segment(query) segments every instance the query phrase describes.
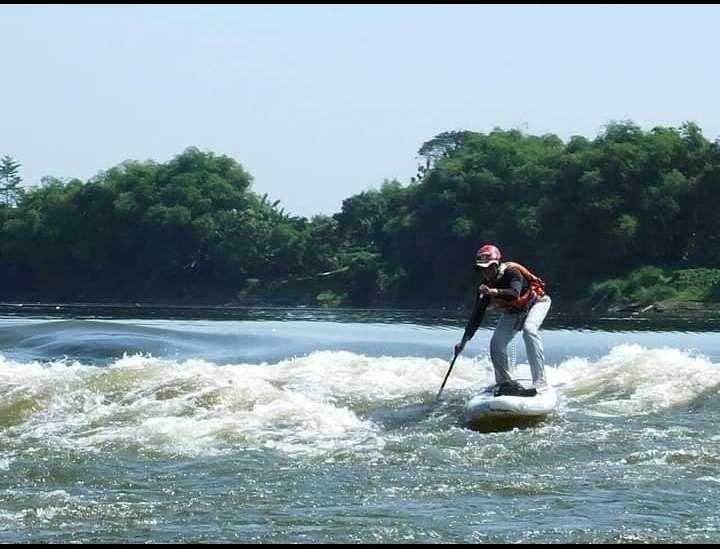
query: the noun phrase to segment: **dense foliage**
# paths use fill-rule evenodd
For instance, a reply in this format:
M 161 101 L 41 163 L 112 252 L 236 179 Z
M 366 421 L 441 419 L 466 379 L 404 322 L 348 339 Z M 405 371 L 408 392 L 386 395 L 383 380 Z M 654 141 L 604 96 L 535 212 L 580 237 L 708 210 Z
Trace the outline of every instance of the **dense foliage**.
M 369 306 L 374 305 L 430 306 L 467 303 L 476 275 L 470 268 L 476 247 L 488 241 L 499 245 L 507 258 L 521 261 L 546 279 L 552 296 L 568 301 L 598 291 L 621 292 L 620 282 L 600 283 L 640 269 L 637 282 L 648 276 L 657 282 L 667 268 L 696 278 L 704 290 L 694 293 L 679 282 L 681 295 L 717 300 L 716 281 L 702 278 L 703 269 L 720 266 L 720 146 L 706 139 L 695 124 L 644 131 L 631 122 L 611 124 L 593 140 L 575 136 L 565 143 L 555 135 L 531 136 L 516 130 L 495 130 L 487 134 L 466 131 L 442 133 L 421 146 L 419 173 L 406 186 L 395 180 L 345 199 L 339 213 L 306 218 L 287 215 L 276 203 L 251 191 L 252 176 L 235 160 L 190 148 L 166 164 L 128 162 L 99 174 L 90 181 L 46 179 L 42 185 L 24 193 L 17 193 L 17 163 L 6 157 L 10 189 L 0 205 L 0 299 L 107 300 L 199 300 Z

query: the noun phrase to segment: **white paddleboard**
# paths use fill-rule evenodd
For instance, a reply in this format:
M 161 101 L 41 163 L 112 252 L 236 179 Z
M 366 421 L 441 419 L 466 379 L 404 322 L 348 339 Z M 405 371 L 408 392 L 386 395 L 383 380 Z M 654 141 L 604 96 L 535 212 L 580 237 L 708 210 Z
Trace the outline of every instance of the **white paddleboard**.
M 535 396 L 512 396 L 506 395 L 494 396 L 493 392 L 496 385 L 491 385 L 478 394 L 474 396 L 467 402 L 465 410 L 465 419 L 472 426 L 484 426 L 511 427 L 515 422 L 519 425 L 530 424 L 542 419 L 555 410 L 558 403 L 558 396 L 556 390 L 551 386 L 540 388 Z M 529 384 L 520 383 L 526 388 Z

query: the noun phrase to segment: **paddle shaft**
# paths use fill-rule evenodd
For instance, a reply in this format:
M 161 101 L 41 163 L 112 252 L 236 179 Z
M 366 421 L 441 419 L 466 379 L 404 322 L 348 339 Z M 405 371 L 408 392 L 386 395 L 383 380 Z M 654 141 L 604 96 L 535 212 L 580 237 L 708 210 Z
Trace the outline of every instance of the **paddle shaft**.
M 447 373 L 440 389 L 437 395 L 435 400 L 438 400 L 448 379 L 453 367 L 456 360 L 460 353 L 456 352 L 454 355 Z

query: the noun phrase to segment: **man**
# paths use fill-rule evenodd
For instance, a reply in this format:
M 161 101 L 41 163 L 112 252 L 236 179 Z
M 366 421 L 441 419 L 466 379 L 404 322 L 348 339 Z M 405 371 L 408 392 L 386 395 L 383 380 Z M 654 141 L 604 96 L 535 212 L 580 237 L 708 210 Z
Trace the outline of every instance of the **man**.
M 487 307 L 492 301 L 504 310 L 498 322 L 491 340 L 490 349 L 496 379 L 495 395 L 531 396 L 537 394 L 537 389 L 547 385 L 544 366 L 544 351 L 539 329 L 550 308 L 551 300 L 544 290 L 544 282 L 520 264 L 512 262 L 501 262 L 502 256 L 500 250 L 492 244 L 485 244 L 476 253 L 474 268 L 482 273 L 483 282 L 479 287 L 475 306 L 460 343 L 455 346 L 455 353 L 459 354 L 476 332 L 484 316 Z M 508 362 L 507 348 L 515 334 L 522 329 L 528 359 L 532 373 L 533 387 L 525 390 L 518 382 L 512 380 Z

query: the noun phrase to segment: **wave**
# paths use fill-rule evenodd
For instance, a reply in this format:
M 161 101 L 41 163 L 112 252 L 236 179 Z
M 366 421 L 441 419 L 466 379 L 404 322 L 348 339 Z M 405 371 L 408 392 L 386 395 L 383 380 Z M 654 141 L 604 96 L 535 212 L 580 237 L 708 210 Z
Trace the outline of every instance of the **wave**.
M 109 322 L 81 320 L 63 320 L 10 325 L 0 330 L 0 351 L 16 359 L 48 361 L 62 358 L 94 364 L 108 364 L 131 351 L 133 353 L 177 357 L 205 356 L 213 360 L 242 357 L 248 359 L 255 357 L 269 347 L 282 351 L 289 345 L 289 339 L 278 333 L 257 333 L 250 330 L 246 333 L 210 333 L 193 326 L 183 326 L 178 329 L 171 329 L 118 321 Z
M 599 415 L 635 415 L 655 413 L 694 403 L 709 393 L 715 393 L 720 387 L 720 367 L 705 356 L 673 348 L 647 348 L 640 345 L 617 345 L 606 355 L 594 362 L 584 358 L 569 359 L 558 366 L 555 378 L 557 383 L 562 385 L 564 395 L 567 402 L 594 412 Z
M 51 447 L 96 452 L 124 450 L 145 453 L 196 455 L 271 448 L 290 455 L 332 455 L 357 452 L 378 452 L 397 435 L 381 420 L 392 410 L 401 421 L 426 421 L 430 414 L 410 414 L 407 407 L 429 411 L 448 368 L 447 359 L 387 356 L 373 357 L 345 351 L 317 351 L 304 356 L 268 363 L 219 364 L 201 359 L 179 360 L 142 355 L 127 355 L 104 367 L 75 361 L 18 361 L 0 356 L 0 444 L 9 460 L 19 448 Z M 650 349 L 634 345 L 620 345 L 596 361 L 576 357 L 548 367 L 549 382 L 558 387 L 565 410 L 582 410 L 599 415 L 625 416 L 656 413 L 689 404 L 720 386 L 720 369 L 706 358 L 674 349 Z M 444 411 L 450 415 L 460 412 L 462 404 L 473 392 L 493 381 L 492 367 L 487 357 L 459 358 L 446 387 L 446 395 L 459 405 Z M 519 378 L 530 374 L 527 364 L 518 365 Z M 446 417 L 440 428 L 457 425 L 457 419 Z
M 306 355 L 318 350 L 346 350 L 361 354 L 381 354 L 392 355 L 410 352 L 417 356 L 444 356 L 453 343 L 451 334 L 438 335 L 437 329 L 433 328 L 370 324 L 360 325 L 299 321 L 292 322 L 272 321 L 185 322 L 173 321 L 170 329 L 167 321 L 118 321 L 70 320 L 17 323 L 0 327 L 0 353 L 15 360 L 30 361 L 76 360 L 87 364 L 108 365 L 127 354 L 142 354 L 178 360 L 201 357 L 214 363 L 235 364 L 242 362 L 277 362 L 289 356 Z
M 101 451 L 109 447 L 130 447 L 138 450 L 190 454 L 219 452 L 233 447 L 274 448 L 287 453 L 313 453 L 351 449 L 380 449 L 384 443 L 379 425 L 364 417 L 365 413 L 390 401 L 414 395 L 424 399 L 440 385 L 448 363 L 438 359 L 396 358 L 373 358 L 346 352 L 322 351 L 276 363 L 221 365 L 198 359 L 178 361 L 140 355 L 126 356 L 105 368 L 76 362 L 21 363 L 0 357 L 0 436 L 5 447 L 11 440 L 24 441 L 24 445 L 51 445 Z M 469 385 L 474 377 L 467 374 L 455 377 L 455 384 Z

